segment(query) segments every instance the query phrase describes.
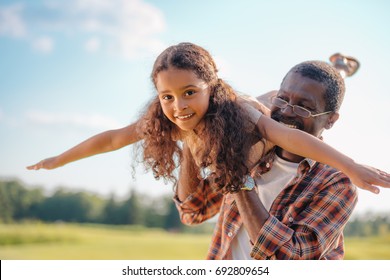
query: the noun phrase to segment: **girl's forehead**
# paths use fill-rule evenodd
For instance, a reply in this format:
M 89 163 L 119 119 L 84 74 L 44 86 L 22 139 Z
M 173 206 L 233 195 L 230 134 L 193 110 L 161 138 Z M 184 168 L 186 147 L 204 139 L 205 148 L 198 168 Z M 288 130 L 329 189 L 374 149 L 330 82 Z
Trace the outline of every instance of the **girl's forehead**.
M 204 80 L 200 79 L 194 71 L 185 69 L 169 68 L 169 69 L 161 71 L 157 74 L 155 82 L 158 90 L 176 89 L 185 87 L 192 86 L 203 88 L 209 86 Z

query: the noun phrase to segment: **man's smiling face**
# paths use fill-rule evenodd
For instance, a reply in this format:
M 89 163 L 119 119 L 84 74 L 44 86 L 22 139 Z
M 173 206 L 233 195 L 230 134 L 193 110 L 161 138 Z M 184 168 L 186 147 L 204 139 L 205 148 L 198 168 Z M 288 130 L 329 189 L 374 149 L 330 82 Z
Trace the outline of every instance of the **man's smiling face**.
M 306 77 L 301 76 L 301 74 L 292 72 L 287 75 L 282 83 L 277 95 L 277 97 L 286 101 L 291 105 L 298 105 L 308 110 L 313 114 L 325 112 L 326 105 L 324 97 L 325 89 L 321 83 Z M 317 137 L 319 137 L 326 126 L 329 115 L 325 115 L 314 117 L 304 118 L 294 113 L 291 106 L 287 106 L 286 108 L 282 109 L 272 105 L 271 110 L 271 117 L 275 120 L 293 128 L 302 130 Z

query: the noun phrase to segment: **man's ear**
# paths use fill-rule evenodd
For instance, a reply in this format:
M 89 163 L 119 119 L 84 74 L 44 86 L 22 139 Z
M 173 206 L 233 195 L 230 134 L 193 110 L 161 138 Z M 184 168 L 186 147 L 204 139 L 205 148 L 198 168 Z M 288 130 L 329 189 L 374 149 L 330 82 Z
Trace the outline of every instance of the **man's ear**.
M 331 113 L 328 118 L 327 121 L 326 126 L 325 124 L 325 129 L 330 129 L 339 118 L 339 113 L 337 112 L 333 112 L 335 113 Z

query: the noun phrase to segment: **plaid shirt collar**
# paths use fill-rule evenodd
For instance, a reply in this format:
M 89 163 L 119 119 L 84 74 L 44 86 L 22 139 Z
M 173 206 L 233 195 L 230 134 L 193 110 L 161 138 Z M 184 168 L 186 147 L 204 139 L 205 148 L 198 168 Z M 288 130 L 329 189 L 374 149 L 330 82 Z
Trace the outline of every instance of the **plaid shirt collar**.
M 276 156 L 276 147 L 274 147 L 267 153 L 257 165 L 253 168 L 252 172 L 252 176 L 260 176 L 263 174 L 269 172 L 272 167 Z M 308 158 L 304 158 L 299 164 L 298 169 L 298 177 L 300 177 L 312 170 L 312 169 L 316 163 L 316 161 Z

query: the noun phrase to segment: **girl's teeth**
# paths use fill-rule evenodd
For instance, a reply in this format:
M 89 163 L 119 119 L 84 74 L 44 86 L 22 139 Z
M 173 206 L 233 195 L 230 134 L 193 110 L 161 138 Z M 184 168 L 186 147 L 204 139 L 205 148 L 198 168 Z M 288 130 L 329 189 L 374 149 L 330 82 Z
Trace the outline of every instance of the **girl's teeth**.
M 188 115 L 182 116 L 178 116 L 175 118 L 182 119 L 186 119 L 192 116 L 194 114 L 190 114 Z

